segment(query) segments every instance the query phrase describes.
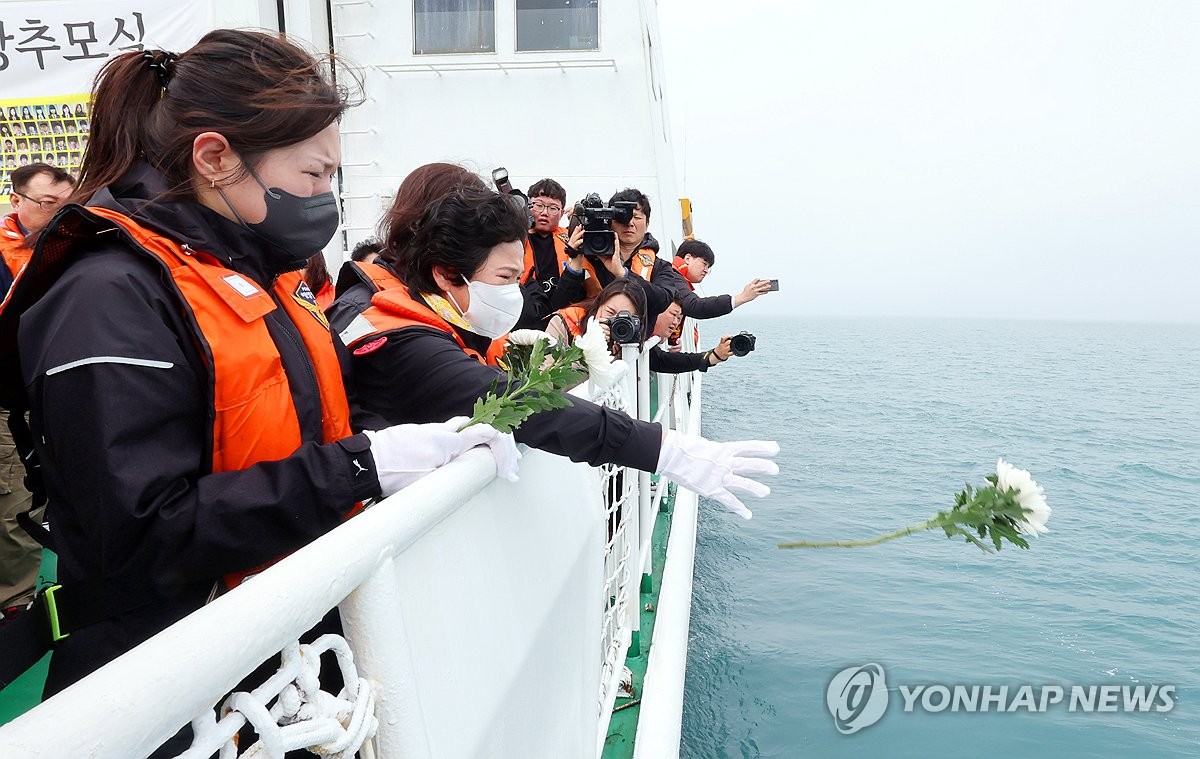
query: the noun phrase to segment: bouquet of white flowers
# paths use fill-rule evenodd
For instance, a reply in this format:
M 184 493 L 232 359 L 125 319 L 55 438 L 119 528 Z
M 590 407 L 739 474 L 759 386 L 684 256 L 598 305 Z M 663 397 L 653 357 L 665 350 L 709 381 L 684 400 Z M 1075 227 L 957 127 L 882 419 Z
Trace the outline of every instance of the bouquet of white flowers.
M 1028 471 L 1010 465 L 1001 458 L 997 462 L 996 474 L 986 476 L 989 485 L 974 490 L 968 483 L 955 497 L 955 506 L 948 511 L 942 511 L 928 521 L 883 535 L 863 540 L 818 542 L 798 541 L 779 544 L 780 548 L 856 547 L 874 545 L 927 530 L 941 528 L 948 538 L 961 537 L 988 553 L 1001 549 L 1004 540 L 1022 548 L 1029 549 L 1029 543 L 1022 535 L 1035 536 L 1048 531 L 1046 525 L 1051 513 L 1043 488 L 1036 483 Z M 983 541 L 990 541 L 991 547 Z

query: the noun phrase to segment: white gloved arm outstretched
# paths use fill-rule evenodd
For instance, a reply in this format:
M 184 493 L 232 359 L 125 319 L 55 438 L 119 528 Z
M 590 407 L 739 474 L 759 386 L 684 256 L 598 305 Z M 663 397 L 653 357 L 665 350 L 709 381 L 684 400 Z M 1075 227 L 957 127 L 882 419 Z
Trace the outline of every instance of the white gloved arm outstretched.
M 488 425 L 476 424 L 459 432 L 460 427 L 467 421 L 467 417 L 456 417 L 443 423 L 395 425 L 378 431 L 364 431 L 371 442 L 371 452 L 374 459 L 382 496 L 389 496 L 456 458 L 469 449 L 479 445 L 487 445 L 496 463 L 498 476 L 516 482 L 520 456 L 512 435 L 502 433 Z
M 692 491 L 720 502 L 729 510 L 748 520 L 753 514 L 731 490 L 763 498 L 770 493 L 769 487 L 751 479 L 747 475 L 778 474 L 778 465 L 768 459 L 779 452 L 779 445 L 772 441 L 739 441 L 720 443 L 670 430 L 663 442 L 656 471 Z

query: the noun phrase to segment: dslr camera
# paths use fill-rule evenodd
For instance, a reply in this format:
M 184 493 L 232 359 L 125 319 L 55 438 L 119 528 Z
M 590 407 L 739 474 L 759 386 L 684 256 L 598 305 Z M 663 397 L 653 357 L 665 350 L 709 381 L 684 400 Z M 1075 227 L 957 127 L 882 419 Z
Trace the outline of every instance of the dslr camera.
M 492 171 L 492 178 L 498 192 L 508 195 L 514 198 L 526 212 L 527 220 L 527 228 L 532 228 L 533 224 L 533 219 L 528 196 L 518 189 L 514 188 L 511 184 L 507 170 L 503 167 L 498 167 Z
M 756 337 L 751 333 L 747 331 L 743 331 L 738 334 L 731 337 L 730 342 L 731 351 L 735 356 L 742 357 L 747 355 L 755 349 Z
M 621 311 L 615 316 L 603 322 L 608 325 L 610 337 L 613 342 L 620 344 L 636 344 L 641 342 L 643 331 L 643 326 L 640 317 L 632 314 L 627 311 Z
M 584 228 L 583 249 L 585 255 L 595 258 L 611 257 L 614 253 L 614 238 L 611 222 L 616 221 L 623 224 L 629 224 L 638 205 L 631 201 L 617 201 L 610 207 L 606 206 L 597 193 L 590 193 L 581 201 L 575 204 L 572 214 L 572 224 L 579 223 Z

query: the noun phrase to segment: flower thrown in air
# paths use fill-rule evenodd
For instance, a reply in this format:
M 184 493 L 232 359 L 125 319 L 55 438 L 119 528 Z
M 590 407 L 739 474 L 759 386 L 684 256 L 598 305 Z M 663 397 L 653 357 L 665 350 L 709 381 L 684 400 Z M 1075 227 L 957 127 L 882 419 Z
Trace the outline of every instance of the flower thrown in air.
M 996 474 L 987 476 L 988 485 L 975 490 L 969 484 L 955 496 L 955 505 L 950 511 L 942 511 L 928 521 L 876 537 L 862 540 L 817 542 L 801 541 L 779 544 L 780 548 L 855 547 L 873 545 L 927 530 L 941 528 L 948 538 L 960 537 L 988 553 L 1001 549 L 1004 540 L 1024 549 L 1030 548 L 1024 536 L 1036 536 L 1049 531 L 1046 525 L 1051 513 L 1043 488 L 1037 484 L 1028 471 L 1013 466 L 1002 459 L 997 460 Z
M 997 461 L 996 487 L 1003 491 L 1012 489 L 1016 491 L 1016 497 L 1024 512 L 1024 520 L 1018 521 L 1017 530 L 1026 535 L 1035 536 L 1048 531 L 1046 524 L 1051 514 L 1051 509 L 1046 502 L 1044 490 L 1032 477 L 1028 471 L 1015 467 L 1000 458 Z

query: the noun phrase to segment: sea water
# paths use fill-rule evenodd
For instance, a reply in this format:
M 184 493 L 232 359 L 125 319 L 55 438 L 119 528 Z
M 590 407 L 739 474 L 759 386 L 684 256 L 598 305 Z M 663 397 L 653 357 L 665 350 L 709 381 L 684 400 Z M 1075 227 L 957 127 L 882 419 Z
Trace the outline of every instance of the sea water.
M 723 331 L 749 329 L 758 336 L 755 352 L 709 371 L 704 386 L 705 434 L 718 439 L 771 438 L 781 443 L 780 473 L 767 500 L 747 499 L 756 516 L 748 522 L 703 501 L 696 564 L 682 744 L 684 757 L 1200 757 L 1200 325 L 753 318 L 736 315 L 702 326 L 706 344 Z M 868 548 L 779 550 L 780 541 L 864 538 L 923 521 L 951 505 L 963 483 L 982 484 L 1000 457 L 1033 473 L 1053 510 L 1048 532 L 1024 550 L 1008 545 L 994 556 L 933 531 Z M 987 713 L 905 708 L 899 686 L 1009 686 L 1048 686 L 1175 686 L 1171 711 L 1089 713 L 1060 704 Z M 827 702 L 827 687 L 838 671 L 872 662 L 885 671 L 889 702 L 880 720 L 851 734 L 839 733 Z

